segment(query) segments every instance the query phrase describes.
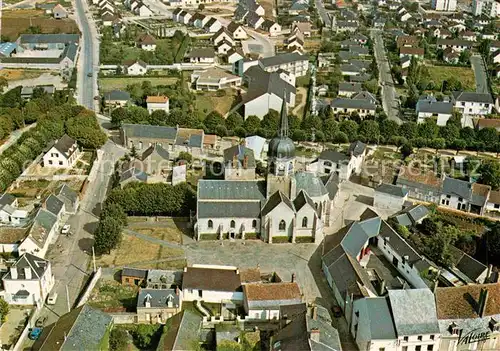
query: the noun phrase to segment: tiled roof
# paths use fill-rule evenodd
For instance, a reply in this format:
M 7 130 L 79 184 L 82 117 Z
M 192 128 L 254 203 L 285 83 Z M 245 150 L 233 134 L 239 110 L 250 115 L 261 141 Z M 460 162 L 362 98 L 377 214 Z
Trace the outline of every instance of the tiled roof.
M 200 267 L 186 267 L 183 276 L 182 289 L 195 289 L 211 291 L 224 291 L 226 292 L 241 291 L 241 281 L 237 269 L 202 268 Z
M 261 201 L 202 201 L 198 201 L 197 214 L 197 218 L 218 218 L 222 217 L 227 218 L 227 217 L 242 218 L 260 218 L 261 210 Z M 251 228 L 247 228 L 248 231 Z
M 147 103 L 165 103 L 170 99 L 166 96 L 148 96 L 146 100 Z
M 299 300 L 300 303 L 301 297 L 301 293 L 298 284 L 294 282 L 282 282 L 280 283 L 251 283 L 243 285 L 243 289 L 246 299 L 249 301 L 276 300 Z
M 146 303 L 149 301 L 151 308 L 167 308 L 169 300 L 172 304 L 171 308 L 180 307 L 180 299 L 179 292 L 174 289 L 140 289 L 137 298 L 137 308 L 146 308 Z
M 401 166 L 399 174 L 397 183 L 400 184 L 403 180 L 409 181 L 415 183 L 419 183 L 424 184 L 436 189 L 440 189 L 442 184 L 442 180 L 438 177 L 430 170 L 425 170 L 418 168 L 412 168 L 409 166 Z
M 328 194 L 328 191 L 322 181 L 320 177 L 315 174 L 310 172 L 301 171 L 296 173 L 295 173 L 294 177 L 296 181 L 296 191 L 300 193 L 300 190 L 304 190 L 310 197 L 315 197 L 322 196 Z

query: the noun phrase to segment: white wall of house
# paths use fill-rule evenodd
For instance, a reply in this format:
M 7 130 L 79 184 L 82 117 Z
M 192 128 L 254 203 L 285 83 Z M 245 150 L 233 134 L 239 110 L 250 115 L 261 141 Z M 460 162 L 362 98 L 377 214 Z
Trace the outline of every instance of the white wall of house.
M 485 210 L 488 211 L 493 211 L 500 212 L 500 203 L 488 202 L 490 201 L 488 201 L 485 206 Z
M 222 27 L 222 25 L 219 21 L 215 21 L 208 29 L 207 31 L 210 33 L 215 33 L 219 31 Z
M 462 114 L 467 115 L 484 115 L 491 114 L 493 105 L 492 103 L 467 102 L 461 101 L 456 101 L 455 104 L 455 108 L 457 108 Z
M 53 146 L 43 157 L 43 161 L 44 167 L 65 168 L 71 168 L 78 158 L 80 153 L 77 149 L 69 158 L 68 158 L 60 152 Z
M 244 112 L 245 110 L 244 118 L 246 119 L 251 115 L 255 115 L 261 119 L 268 113 L 271 108 L 277 111 L 281 110 L 282 101 L 282 97 L 272 94 L 266 93 L 248 102 L 244 106 Z M 289 109 L 295 105 L 295 94 L 291 94 L 291 102 L 292 103 L 288 104 Z
M 158 110 L 162 110 L 166 112 L 167 113 L 169 113 L 169 100 L 168 100 L 164 103 L 147 103 L 147 109 L 149 113 L 150 114 L 155 111 Z
M 214 63 L 215 61 L 215 57 L 191 57 L 190 59 L 190 63 Z
M 396 196 L 375 190 L 374 199 L 374 204 L 373 202 L 374 207 L 384 209 L 396 209 L 400 210 L 407 199 L 407 196 L 404 197 Z
M 147 70 L 147 68 L 143 67 L 137 63 L 134 63 L 134 64 L 128 67 L 127 68 L 127 74 L 133 76 L 142 75 L 146 74 Z
M 449 118 L 451 118 L 451 114 L 446 114 L 438 113 L 438 114 L 427 112 L 418 112 L 418 117 L 417 122 L 420 123 L 424 123 L 424 122 L 426 118 L 436 118 L 437 124 L 439 126 L 446 126 L 446 124 Z
M 10 253 L 13 252 L 17 252 L 18 250 L 18 244 L 14 244 L 10 243 L 12 244 L 0 244 L 0 252 Z
M 4 289 L 5 289 L 4 298 L 9 304 L 20 305 L 35 305 L 42 306 L 46 298 L 54 284 L 54 278 L 52 274 L 50 262 L 49 263 L 43 276 L 39 279 L 35 277 L 29 280 L 25 279 L 21 280 L 13 279 L 3 279 Z M 30 294 L 26 299 L 18 300 L 14 300 L 14 296 L 18 290 L 27 290 Z
M 314 236 L 314 232 L 315 218 L 317 218 L 317 214 L 315 209 L 308 204 L 306 204 L 296 213 L 296 236 L 306 237 L 304 236 L 310 237 Z M 321 221 L 318 217 L 316 227 L 321 226 Z
M 156 44 L 142 44 L 141 47 L 142 50 L 149 51 L 155 51 L 156 47 Z
M 267 310 L 261 309 L 249 309 L 247 313 L 247 314 L 250 319 L 261 320 L 270 320 L 274 319 L 279 320 L 280 317 L 279 308 L 277 309 L 271 309 Z
M 230 291 L 232 292 L 218 291 L 207 290 L 189 289 L 186 288 L 182 290 L 183 296 L 183 301 L 194 301 L 198 300 L 203 301 L 209 303 L 222 303 L 222 301 L 233 300 L 239 301 L 243 301 L 243 292 L 238 292 Z
M 138 13 L 139 11 L 139 16 L 144 17 L 148 17 L 153 15 L 153 13 L 148 7 L 143 5 L 143 6 L 140 7 Z
M 229 42 L 234 45 L 234 41 L 232 37 L 227 34 L 226 32 L 223 32 L 220 34 L 215 38 L 214 39 L 214 45 L 217 46 L 221 41 L 225 40 Z
M 248 38 L 248 35 L 242 26 L 241 26 L 237 28 L 232 34 L 234 38 L 235 39 L 240 40 L 244 40 Z
M 428 350 L 428 348 L 431 344 L 433 350 L 438 350 L 440 342 L 440 334 L 420 334 L 418 335 L 407 335 L 408 340 L 406 342 L 404 338 L 406 335 L 398 335 L 398 341 L 401 348 L 407 347 L 408 350 L 415 350 L 419 345 L 421 350 Z M 418 338 L 421 337 L 421 340 Z
M 270 36 L 272 37 L 280 35 L 281 33 L 282 28 L 281 27 L 278 23 L 274 23 L 269 29 L 268 31 Z
M 356 165 L 354 162 L 354 157 L 350 157 L 352 158 L 346 163 L 342 162 L 336 163 L 329 160 L 324 160 L 322 159 L 318 160 L 318 173 L 323 174 L 337 173 L 341 182 L 349 179 L 352 174 L 354 169 Z
M 369 109 L 349 108 L 342 108 L 332 107 L 332 109 L 335 114 L 339 113 L 343 113 L 352 114 L 353 112 L 357 112 L 360 117 L 365 117 L 369 115 L 374 115 L 375 113 L 375 108 L 373 109 Z
M 294 229 L 293 224 L 295 218 L 295 214 L 293 210 L 288 207 L 285 203 L 281 203 L 265 216 L 264 223 L 266 235 L 268 239 L 275 237 L 284 237 L 282 236 L 292 237 Z M 284 230 L 280 230 L 279 225 L 282 220 L 286 221 Z
M 450 195 L 442 194 L 440 198 L 440 200 L 439 204 L 442 206 L 448 207 L 453 209 L 457 209 L 465 211 L 469 211 L 469 204 L 467 199 L 464 199 L 455 195 Z
M 306 75 L 308 70 L 309 64 L 307 60 L 303 60 L 301 61 L 295 61 L 278 65 L 273 66 L 269 66 L 264 69 L 268 72 L 273 72 L 282 69 L 288 72 L 293 74 L 297 77 L 303 76 Z
M 242 229 L 245 228 L 245 233 L 260 233 L 260 218 L 236 218 L 232 217 L 230 218 L 197 218 L 197 230 L 199 234 L 213 234 L 220 233 L 221 229 L 223 233 L 229 233 L 231 230 L 238 234 L 242 234 Z M 235 226 L 231 229 L 231 222 L 234 221 Z M 209 226 L 209 221 L 212 221 L 212 227 Z M 255 227 L 252 225 L 255 224 Z
M 53 239 L 58 226 L 54 224 L 54 226 L 48 234 L 44 247 L 40 248 L 31 235 L 27 236 L 22 243 L 18 246 L 19 256 L 25 253 L 29 253 L 35 255 L 39 257 L 45 257 L 49 245 Z
M 387 241 L 384 237 L 378 236 L 377 244 L 378 248 L 382 251 L 387 260 L 393 264 L 401 275 L 415 288 L 428 288 L 428 287 L 423 280 L 420 275 L 420 274 L 414 266 L 412 268 L 407 262 L 403 263 L 403 257 L 392 248 L 389 241 Z M 395 263 L 397 259 L 397 266 Z

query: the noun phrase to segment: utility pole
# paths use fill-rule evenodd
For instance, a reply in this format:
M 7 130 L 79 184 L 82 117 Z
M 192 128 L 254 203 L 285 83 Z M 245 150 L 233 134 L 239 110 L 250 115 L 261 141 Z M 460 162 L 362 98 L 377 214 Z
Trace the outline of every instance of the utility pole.
M 94 246 L 92 246 L 92 250 L 93 262 L 93 271 L 95 274 L 96 270 L 95 254 Z
M 69 294 L 68 287 L 66 284 L 65 288 L 66 290 L 67 304 L 68 314 L 71 310 L 70 307 Z

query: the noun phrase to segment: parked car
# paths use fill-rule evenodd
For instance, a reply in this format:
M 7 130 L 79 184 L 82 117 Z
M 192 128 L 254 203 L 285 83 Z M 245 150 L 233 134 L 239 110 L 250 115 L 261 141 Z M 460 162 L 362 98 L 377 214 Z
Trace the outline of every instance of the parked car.
M 334 317 L 338 318 L 342 317 L 342 309 L 338 306 L 334 306 L 332 309 L 332 310 Z
M 47 319 L 47 317 L 41 317 L 39 318 L 38 318 L 35 324 L 35 328 L 36 327 L 42 328 L 44 326 Z
M 91 73 L 90 71 L 87 75 L 88 77 L 92 77 L 93 75 L 92 71 Z
M 61 231 L 62 234 L 69 234 L 71 226 L 69 224 L 65 224 L 67 225 L 64 225 Z
M 33 340 L 37 340 L 40 336 L 42 334 L 43 328 L 41 327 L 36 327 L 32 329 L 29 335 L 29 339 Z
M 47 298 L 47 304 L 50 305 L 55 305 L 55 304 L 57 300 L 58 295 L 57 293 L 54 293 L 50 294 Z

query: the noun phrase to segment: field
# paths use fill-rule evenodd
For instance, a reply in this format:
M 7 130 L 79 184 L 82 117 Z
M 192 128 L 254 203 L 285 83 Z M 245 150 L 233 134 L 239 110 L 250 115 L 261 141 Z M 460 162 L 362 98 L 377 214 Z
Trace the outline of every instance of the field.
M 173 265 L 176 269 L 179 265 L 183 267 L 186 261 L 181 258 L 185 252 L 181 249 L 176 249 L 164 246 L 126 234 L 123 234 L 122 240 L 118 248 L 114 250 L 108 255 L 102 255 L 97 261 L 99 266 L 108 267 L 114 267 L 133 266 L 139 268 L 153 268 L 164 269 Z M 179 260 L 171 261 L 167 261 L 171 258 L 179 258 Z
M 56 20 L 51 18 L 43 17 L 44 15 L 43 11 L 35 10 L 15 10 L 13 11 L 7 10 L 2 12 L 2 23 L 1 32 L 3 37 L 8 37 L 10 41 L 15 41 L 19 35 L 26 32 L 30 26 L 36 27 L 40 27 L 42 33 L 80 33 L 77 25 L 73 20 L 69 19 Z
M 144 228 L 134 227 L 134 231 L 148 236 L 154 238 L 178 244 L 182 244 L 182 233 L 176 228 Z
M 152 86 L 167 85 L 174 85 L 179 79 L 175 77 L 155 77 L 139 78 L 135 77 L 133 78 L 99 78 L 100 90 L 105 92 L 117 89 L 120 90 L 124 90 L 128 85 L 137 83 L 141 84 L 143 81 L 147 81 L 151 82 Z
M 440 86 L 443 81 L 453 77 L 457 78 L 462 84 L 464 90 L 475 91 L 476 86 L 475 81 L 474 73 L 470 67 L 439 66 L 427 66 L 431 79 L 435 82 L 436 86 Z
M 196 101 L 196 107 L 201 111 L 207 114 L 214 110 L 218 112 L 223 116 L 229 112 L 235 101 L 238 92 L 234 89 L 225 89 L 226 95 L 221 97 L 217 96 L 217 92 L 205 92 L 197 94 Z
M 133 311 L 136 305 L 136 297 L 138 289 L 137 287 L 123 286 L 119 283 L 115 281 L 101 280 L 93 290 L 89 299 L 89 303 L 91 306 L 105 310 L 114 311 L 112 310 L 118 311 L 124 308 L 127 310 Z
M 7 81 L 12 81 L 37 78 L 48 71 L 40 70 L 18 69 L 4 69 L 0 70 L 0 77 L 4 77 Z

